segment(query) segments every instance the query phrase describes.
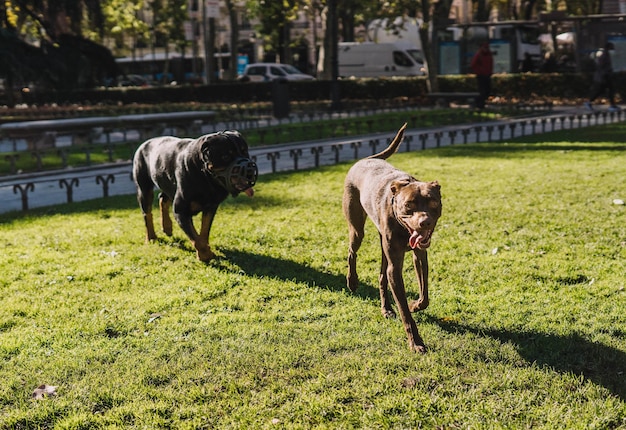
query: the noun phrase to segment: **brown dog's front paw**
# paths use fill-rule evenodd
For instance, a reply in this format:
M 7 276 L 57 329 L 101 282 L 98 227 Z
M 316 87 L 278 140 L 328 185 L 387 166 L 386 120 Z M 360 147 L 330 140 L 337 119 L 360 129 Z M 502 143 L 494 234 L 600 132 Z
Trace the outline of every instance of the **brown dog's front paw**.
M 420 298 L 419 300 L 415 300 L 410 303 L 409 308 L 411 312 L 414 312 L 426 309 L 427 308 L 429 304 L 428 300 L 423 300 Z
M 411 351 L 422 354 L 427 352 L 427 349 L 421 337 L 418 333 L 413 335 L 409 335 L 408 342 L 409 347 Z
M 358 279 L 358 277 L 348 275 L 346 279 L 347 279 L 347 285 L 348 289 L 352 292 L 354 292 L 357 290 L 359 282 Z

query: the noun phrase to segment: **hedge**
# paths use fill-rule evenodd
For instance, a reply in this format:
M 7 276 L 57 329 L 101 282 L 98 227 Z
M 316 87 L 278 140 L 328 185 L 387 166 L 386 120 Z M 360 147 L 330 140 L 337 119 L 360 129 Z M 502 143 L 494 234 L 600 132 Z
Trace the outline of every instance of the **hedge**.
M 59 104 L 100 104 L 123 105 L 135 103 L 149 104 L 194 102 L 209 103 L 245 103 L 271 101 L 276 90 L 281 91 L 281 85 L 287 85 L 288 98 L 293 101 L 318 101 L 330 99 L 332 82 L 325 80 L 278 83 L 225 82 L 210 85 L 188 86 L 162 86 L 146 88 L 107 88 L 107 89 L 46 92 L 37 91 L 21 94 L 21 102 L 30 105 Z M 546 97 L 555 98 L 583 98 L 587 96 L 591 79 L 587 74 L 532 74 L 510 74 L 494 75 L 493 82 L 494 94 L 509 98 L 517 98 L 523 100 Z M 339 97 L 347 100 L 411 98 L 424 97 L 427 92 L 427 81 L 425 77 L 411 77 L 407 78 L 363 79 L 350 79 L 338 81 Z M 439 77 L 439 91 L 445 92 L 472 91 L 476 89 L 475 79 L 473 75 L 449 75 Z M 616 90 L 618 94 L 626 94 L 626 72 L 619 72 L 615 79 Z

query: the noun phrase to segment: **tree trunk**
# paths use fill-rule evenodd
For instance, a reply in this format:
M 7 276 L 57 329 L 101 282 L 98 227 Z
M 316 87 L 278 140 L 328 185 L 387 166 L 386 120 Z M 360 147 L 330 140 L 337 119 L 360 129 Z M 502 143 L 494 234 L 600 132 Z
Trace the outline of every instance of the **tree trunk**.
M 5 89 L 7 104 L 10 108 L 15 107 L 16 103 L 14 89 L 14 78 L 13 71 L 9 66 L 6 71 Z
M 237 12 L 232 0 L 226 0 L 226 4 L 228 9 L 231 29 L 229 45 L 230 45 L 230 66 L 225 77 L 228 80 L 235 80 L 237 76 L 238 56 L 238 43 L 239 27 L 237 19 Z
M 438 92 L 438 68 L 433 53 L 430 36 L 431 34 L 430 28 L 433 24 L 432 22 L 428 23 L 424 22 L 419 28 L 419 33 L 422 46 L 422 51 L 425 63 L 424 64 L 427 75 L 427 86 L 428 92 Z
M 321 58 L 318 58 L 318 78 L 322 80 L 329 80 L 332 78 L 331 55 L 332 51 L 331 32 L 331 24 L 329 20 L 329 12 L 328 7 L 325 7 L 321 13 L 322 20 L 325 24 L 324 33 L 323 45 L 320 50 L 319 54 Z
M 205 71 L 207 84 L 215 83 L 216 79 L 215 72 L 216 72 L 215 61 L 215 45 L 216 41 L 215 18 L 208 18 L 207 34 L 205 36 Z

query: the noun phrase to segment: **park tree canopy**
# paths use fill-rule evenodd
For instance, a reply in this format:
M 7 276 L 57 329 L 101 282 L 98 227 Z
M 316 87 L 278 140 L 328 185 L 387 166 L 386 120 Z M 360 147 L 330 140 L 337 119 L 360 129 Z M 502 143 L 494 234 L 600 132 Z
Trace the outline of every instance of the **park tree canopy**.
M 46 2 L 39 0 L 6 0 L 0 4 L 0 78 L 5 78 L 5 87 L 9 89 L 35 84 L 40 87 L 58 90 L 65 89 L 94 87 L 116 77 L 117 73 L 114 58 L 107 48 L 83 36 L 84 28 L 102 29 L 104 20 L 99 0 L 69 0 L 54 2 Z

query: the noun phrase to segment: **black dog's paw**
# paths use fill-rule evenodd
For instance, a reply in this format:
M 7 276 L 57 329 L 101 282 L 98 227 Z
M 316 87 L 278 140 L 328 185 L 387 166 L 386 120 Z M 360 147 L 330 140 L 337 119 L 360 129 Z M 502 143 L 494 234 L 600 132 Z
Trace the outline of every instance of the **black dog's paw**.
M 427 351 L 427 349 L 425 345 L 414 345 L 410 348 L 416 353 L 421 354 L 425 354 Z
M 206 248 L 204 249 L 198 249 L 196 253 L 197 253 L 197 259 L 201 261 L 206 263 L 210 261 L 216 257 L 216 256 L 210 248 Z

